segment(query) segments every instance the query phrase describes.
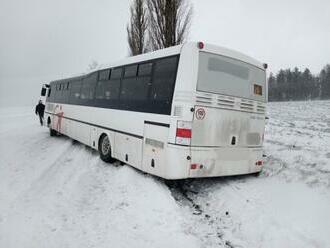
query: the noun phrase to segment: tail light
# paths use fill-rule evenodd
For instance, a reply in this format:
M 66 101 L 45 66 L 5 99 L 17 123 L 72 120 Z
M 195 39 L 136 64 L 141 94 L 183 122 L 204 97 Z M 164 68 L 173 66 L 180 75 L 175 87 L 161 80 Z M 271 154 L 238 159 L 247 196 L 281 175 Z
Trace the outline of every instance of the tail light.
M 262 166 L 263 165 L 263 161 L 261 160 L 257 161 L 255 164 L 258 166 Z
M 202 169 L 204 168 L 204 165 L 202 164 L 192 163 L 190 167 L 191 170 Z
M 198 165 L 196 164 L 191 164 L 191 169 L 193 170 L 197 169 Z
M 191 138 L 191 129 L 179 128 L 177 128 L 176 133 L 176 137 L 187 138 Z
M 182 121 L 178 121 L 178 123 L 176 131 L 176 144 L 185 145 L 190 145 L 191 137 L 192 137 L 191 122 Z

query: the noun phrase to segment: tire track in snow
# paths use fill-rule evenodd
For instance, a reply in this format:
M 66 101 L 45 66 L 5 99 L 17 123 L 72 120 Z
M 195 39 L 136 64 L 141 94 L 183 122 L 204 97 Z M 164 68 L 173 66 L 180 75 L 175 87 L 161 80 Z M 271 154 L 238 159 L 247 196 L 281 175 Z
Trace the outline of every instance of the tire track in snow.
M 19 201 L 30 193 L 34 191 L 35 192 L 37 187 L 42 188 L 42 185 L 38 186 L 41 181 L 48 181 L 52 176 L 52 172 L 56 171 L 61 163 L 65 163 L 65 157 L 69 156 L 73 150 L 73 146 L 71 142 L 67 142 L 70 140 L 63 140 L 64 142 L 60 140 L 54 144 L 52 144 L 52 139 L 47 142 L 43 143 L 43 139 L 44 140 L 48 138 L 42 137 L 32 141 L 43 145 L 31 148 L 31 146 L 27 146 L 27 150 L 23 151 L 26 157 L 27 161 L 17 164 L 16 170 L 20 172 L 17 176 L 19 178 L 12 181 L 15 182 L 18 180 L 22 183 L 24 183 L 24 189 L 19 191 L 19 194 L 14 196 L 11 200 L 11 206 L 14 206 Z M 37 173 L 31 178 L 24 178 L 24 182 L 21 174 L 24 175 L 26 170 L 35 170 Z M 56 153 L 52 153 L 51 150 L 56 151 Z M 34 163 L 29 163 L 31 159 Z M 61 146 L 61 149 L 58 149 L 58 146 Z M 40 150 L 43 152 L 40 154 Z
M 33 181 L 27 189 L 26 191 L 22 192 L 22 195 L 27 195 L 30 193 L 36 194 L 40 191 L 44 190 L 49 183 L 56 178 L 56 174 L 58 174 L 63 167 L 69 166 L 73 156 L 71 155 L 75 155 L 74 153 L 80 152 L 82 151 L 81 147 L 75 147 L 75 146 L 71 144 L 72 145 L 67 145 L 65 150 L 62 150 L 62 152 L 57 154 L 56 157 L 53 157 L 51 162 L 47 162 L 47 167 L 43 169 L 39 176 L 33 180 Z M 72 165 L 72 169 L 76 168 Z M 67 178 L 70 178 L 71 174 L 70 176 Z M 75 170 L 72 171 L 75 172 Z
M 270 201 L 262 198 L 267 195 L 267 188 L 264 190 L 258 186 L 274 182 L 271 177 L 261 176 L 257 178 L 248 175 L 244 176 L 230 177 L 226 178 L 186 180 L 182 184 L 169 187 L 175 199 L 189 217 L 186 224 L 192 228 L 194 235 L 198 237 L 202 242 L 204 247 L 213 247 L 217 246 L 226 247 L 254 247 L 258 245 L 266 246 L 271 233 L 276 231 L 276 238 L 283 239 L 290 238 L 290 242 L 304 244 L 303 247 L 317 247 L 321 244 L 314 238 L 306 236 L 305 230 L 298 225 L 292 224 L 288 224 L 282 216 L 278 216 L 277 212 L 269 209 L 272 205 Z M 249 234 L 244 233 L 251 224 L 251 222 L 256 222 L 253 226 L 260 224 L 265 225 L 265 229 L 258 230 L 253 236 L 256 236 L 259 240 L 249 239 Z M 214 204 L 220 200 L 223 204 Z M 239 213 L 240 209 L 246 214 Z M 272 186 L 276 187 L 277 183 Z M 269 241 L 271 245 L 273 241 Z
M 173 197 L 178 203 L 178 204 L 186 213 L 192 219 L 194 223 L 187 223 L 188 226 L 191 225 L 188 229 L 193 232 L 193 234 L 199 238 L 203 244 L 203 247 L 218 247 L 220 246 L 226 248 L 238 248 L 242 246 L 234 243 L 224 236 L 223 228 L 225 228 L 227 224 L 218 216 L 214 216 L 214 214 L 208 211 L 209 203 L 201 204 L 198 198 L 207 198 L 204 190 L 202 189 L 204 184 L 200 183 L 199 179 L 186 179 L 186 180 L 171 182 L 166 182 L 168 187 L 171 192 Z M 224 214 L 228 217 L 229 213 L 227 210 Z M 191 230 L 191 228 L 195 228 L 195 230 Z M 194 189 L 191 188 L 192 184 Z M 206 180 L 211 180 L 209 179 L 203 179 Z M 188 207 L 188 209 L 184 208 Z

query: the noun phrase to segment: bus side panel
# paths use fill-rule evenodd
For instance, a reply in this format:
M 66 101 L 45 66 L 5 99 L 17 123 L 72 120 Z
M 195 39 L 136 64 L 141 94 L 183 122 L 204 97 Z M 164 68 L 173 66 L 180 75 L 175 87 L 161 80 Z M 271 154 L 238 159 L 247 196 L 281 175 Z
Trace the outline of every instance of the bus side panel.
M 182 146 L 172 145 L 168 144 L 167 149 L 166 161 L 165 174 L 163 177 L 167 179 L 181 179 L 188 178 L 189 176 L 190 162 L 191 164 L 190 158 L 189 160 L 190 154 L 190 147 L 186 146 Z
M 62 119 L 61 122 L 61 131 L 60 129 L 61 134 L 63 134 L 69 136 L 70 132 L 71 121 L 67 119 Z
M 74 132 L 73 135 L 74 136 L 73 138 L 86 145 L 90 145 L 90 138 L 91 126 L 85 124 L 80 122 L 74 121 L 71 122 L 71 127 L 70 129 Z
M 91 128 L 90 139 L 90 146 L 94 149 L 98 149 L 98 143 L 99 137 L 98 132 L 99 134 L 98 129 L 99 128 L 93 127 Z M 109 138 L 110 140 L 110 145 L 111 143 L 111 138 Z
M 190 150 L 189 147 L 170 145 L 167 143 L 169 132 L 169 128 L 167 127 L 158 126 L 145 124 L 144 133 L 143 158 L 143 165 L 142 170 L 148 173 L 167 179 L 179 179 L 188 178 L 189 172 L 190 162 L 188 158 L 190 154 Z
M 142 159 L 142 148 L 143 140 L 132 136 L 120 133 L 115 133 L 114 137 L 114 157 L 121 161 L 122 161 L 138 169 L 141 169 Z
M 166 147 L 169 131 L 169 127 L 160 126 L 148 124 L 144 124 L 144 133 L 143 156 L 143 163 L 142 170 L 151 174 L 159 176 L 163 178 L 165 174 L 166 160 Z

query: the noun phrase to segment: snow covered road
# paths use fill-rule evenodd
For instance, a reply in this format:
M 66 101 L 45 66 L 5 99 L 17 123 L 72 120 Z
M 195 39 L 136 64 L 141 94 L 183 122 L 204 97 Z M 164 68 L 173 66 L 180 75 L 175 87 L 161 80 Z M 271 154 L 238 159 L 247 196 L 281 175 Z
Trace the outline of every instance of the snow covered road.
M 11 248 L 76 247 L 238 247 L 330 247 L 330 101 L 317 102 L 275 103 L 269 104 L 269 118 L 265 138 L 265 152 L 268 156 L 263 173 L 259 177 L 251 176 L 190 180 L 168 187 L 162 180 L 144 174 L 128 166 L 115 166 L 106 164 L 100 160 L 97 153 L 88 148 L 65 137 L 49 138 L 48 130 L 39 126 L 31 108 L 0 108 L 0 247 Z

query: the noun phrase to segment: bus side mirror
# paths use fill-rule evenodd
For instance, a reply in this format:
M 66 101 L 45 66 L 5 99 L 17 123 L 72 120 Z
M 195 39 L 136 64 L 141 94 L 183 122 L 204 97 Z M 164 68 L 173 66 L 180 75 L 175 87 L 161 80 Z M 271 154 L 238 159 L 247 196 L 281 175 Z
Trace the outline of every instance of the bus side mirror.
M 41 90 L 41 96 L 46 96 L 46 88 L 43 87 Z

